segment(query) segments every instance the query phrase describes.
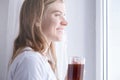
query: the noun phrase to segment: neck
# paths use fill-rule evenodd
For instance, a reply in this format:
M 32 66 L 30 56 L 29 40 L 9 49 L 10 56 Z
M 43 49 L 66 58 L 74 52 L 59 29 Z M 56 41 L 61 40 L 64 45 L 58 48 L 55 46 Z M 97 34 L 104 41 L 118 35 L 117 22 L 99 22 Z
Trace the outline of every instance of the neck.
M 51 43 L 50 41 L 47 41 L 47 45 L 48 44 L 46 49 L 44 53 L 42 53 L 46 56 L 49 52 L 49 50 Z

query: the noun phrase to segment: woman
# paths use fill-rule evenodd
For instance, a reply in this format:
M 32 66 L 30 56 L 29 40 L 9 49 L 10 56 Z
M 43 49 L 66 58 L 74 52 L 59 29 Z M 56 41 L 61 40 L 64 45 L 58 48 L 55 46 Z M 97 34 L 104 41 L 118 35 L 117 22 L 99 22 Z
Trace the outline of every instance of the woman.
M 54 46 L 54 42 L 62 40 L 63 35 L 65 26 L 67 26 L 67 21 L 66 21 L 64 16 L 65 14 L 65 9 L 64 2 L 61 0 L 25 0 L 23 3 L 20 14 L 20 28 L 19 33 L 17 37 L 14 42 L 14 47 L 13 54 L 11 59 L 10 64 L 8 75 L 8 80 L 58 80 L 57 73 L 57 62 L 55 50 Z

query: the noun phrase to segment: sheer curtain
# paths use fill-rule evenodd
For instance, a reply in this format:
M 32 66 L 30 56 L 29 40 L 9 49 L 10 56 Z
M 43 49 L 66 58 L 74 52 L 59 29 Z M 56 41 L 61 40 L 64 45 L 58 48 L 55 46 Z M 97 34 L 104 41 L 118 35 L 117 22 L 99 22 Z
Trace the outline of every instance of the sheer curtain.
M 19 19 L 19 14 L 21 6 L 21 5 L 24 0 L 9 0 L 9 6 L 8 17 L 8 21 L 7 34 L 7 51 L 9 55 L 11 51 L 12 53 L 13 43 L 13 42 L 18 33 Z
M 7 52 L 6 61 L 7 66 L 9 63 L 9 61 L 11 57 L 13 50 L 13 44 L 14 40 L 18 33 L 19 18 L 19 14 L 21 6 L 21 5 L 24 0 L 9 0 L 8 15 L 8 19 L 7 30 L 6 35 L 7 33 L 7 39 L 6 37 L 7 41 L 7 45 L 6 54 Z M 7 72 L 6 73 L 7 75 Z
M 9 62 L 9 60 L 12 54 L 13 50 L 13 44 L 14 40 L 18 34 L 19 30 L 19 15 L 22 4 L 24 0 L 9 0 L 9 7 L 8 20 L 7 35 L 7 52 L 8 56 L 7 57 L 7 65 Z M 66 44 L 66 39 L 65 37 L 67 36 L 64 36 L 64 39 L 60 42 L 58 42 L 54 45 L 56 45 L 56 51 L 59 65 L 58 63 L 57 67 L 58 65 L 58 73 L 59 71 L 58 75 L 60 79 L 61 80 L 63 80 L 64 77 L 62 77 L 66 75 L 67 67 L 67 59 L 66 48 L 67 42 Z

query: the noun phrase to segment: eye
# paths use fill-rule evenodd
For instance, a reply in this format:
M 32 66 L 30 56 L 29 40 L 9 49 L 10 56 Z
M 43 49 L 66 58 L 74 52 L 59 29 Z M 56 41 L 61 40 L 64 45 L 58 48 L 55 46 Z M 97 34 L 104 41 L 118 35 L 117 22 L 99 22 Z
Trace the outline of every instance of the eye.
M 62 11 L 58 11 L 54 13 L 54 16 L 57 17 L 65 17 L 65 13 L 61 12 Z
M 57 16 L 61 16 L 63 14 L 57 13 L 55 13 L 56 18 Z

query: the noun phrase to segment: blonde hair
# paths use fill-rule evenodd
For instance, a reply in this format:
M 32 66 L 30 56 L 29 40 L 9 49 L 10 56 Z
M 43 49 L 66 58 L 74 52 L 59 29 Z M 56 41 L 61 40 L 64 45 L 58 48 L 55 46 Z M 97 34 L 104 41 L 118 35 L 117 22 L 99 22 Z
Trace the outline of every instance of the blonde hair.
M 27 46 L 32 48 L 35 51 L 37 51 L 41 53 L 42 55 L 43 53 L 46 49 L 48 45 L 46 41 L 45 37 L 42 31 L 41 26 L 42 18 L 45 10 L 48 6 L 50 4 L 56 1 L 57 0 L 25 0 L 23 3 L 20 13 L 20 25 L 19 23 L 20 28 L 19 33 L 17 37 L 14 42 L 14 46 L 13 53 L 11 61 L 11 63 L 20 52 L 20 50 L 21 52 L 23 48 L 27 47 Z M 57 68 L 57 61 L 55 51 L 54 44 L 53 41 L 50 45 L 49 49 L 50 49 L 53 60 L 54 60 L 55 64 L 50 64 L 54 72 L 55 72 L 55 71 Z

